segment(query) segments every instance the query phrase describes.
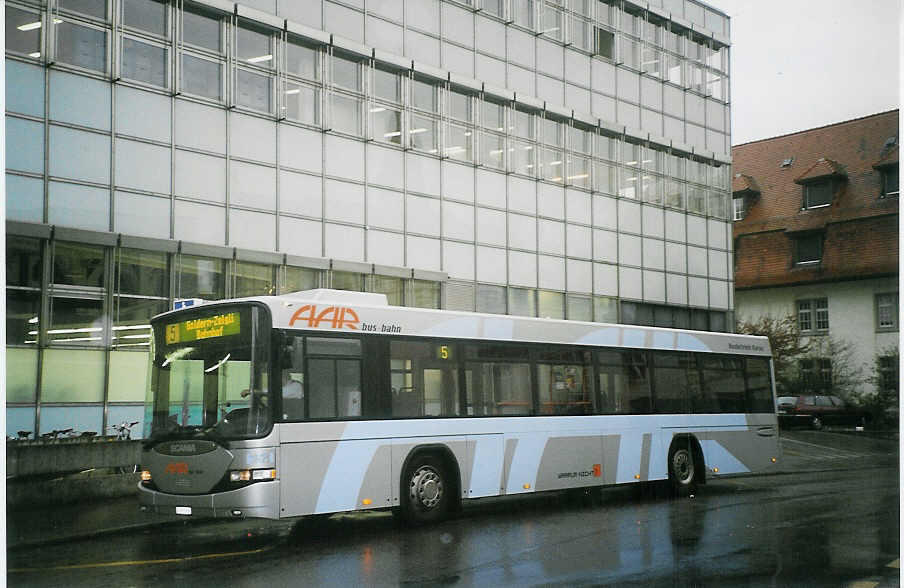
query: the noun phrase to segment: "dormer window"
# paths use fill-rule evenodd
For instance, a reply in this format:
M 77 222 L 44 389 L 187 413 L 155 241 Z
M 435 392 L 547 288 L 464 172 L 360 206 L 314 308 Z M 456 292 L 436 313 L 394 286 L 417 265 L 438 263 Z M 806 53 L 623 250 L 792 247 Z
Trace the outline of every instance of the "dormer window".
M 804 185 L 804 209 L 810 209 L 822 207 L 831 204 L 834 188 L 832 180 L 824 180 Z
M 899 168 L 897 164 L 880 169 L 882 188 L 881 198 L 895 197 L 899 197 Z
M 838 187 L 847 177 L 846 173 L 841 165 L 836 162 L 826 158 L 819 158 L 805 171 L 793 181 L 803 186 L 802 210 L 807 210 L 824 207 L 830 205 Z
M 794 264 L 797 266 L 805 266 L 818 264 L 821 260 L 823 252 L 823 235 L 820 233 L 812 233 L 799 236 L 794 239 Z

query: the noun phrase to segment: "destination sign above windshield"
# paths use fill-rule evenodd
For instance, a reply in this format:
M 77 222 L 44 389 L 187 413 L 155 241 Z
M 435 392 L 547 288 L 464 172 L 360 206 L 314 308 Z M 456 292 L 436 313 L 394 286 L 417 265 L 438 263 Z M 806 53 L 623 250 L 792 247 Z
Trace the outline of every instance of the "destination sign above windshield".
M 189 320 L 167 325 L 165 339 L 168 345 L 179 343 L 240 334 L 240 316 L 238 312 L 229 313 L 202 318 Z

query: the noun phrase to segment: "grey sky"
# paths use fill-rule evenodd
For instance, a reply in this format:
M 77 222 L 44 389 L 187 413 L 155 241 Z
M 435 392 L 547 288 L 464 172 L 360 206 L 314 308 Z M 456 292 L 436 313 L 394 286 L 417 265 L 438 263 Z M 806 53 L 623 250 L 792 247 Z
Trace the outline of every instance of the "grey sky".
M 897 108 L 899 103 L 901 0 L 709 0 L 705 1 L 730 15 L 732 48 L 731 67 L 732 144 L 738 144 L 829 124 Z

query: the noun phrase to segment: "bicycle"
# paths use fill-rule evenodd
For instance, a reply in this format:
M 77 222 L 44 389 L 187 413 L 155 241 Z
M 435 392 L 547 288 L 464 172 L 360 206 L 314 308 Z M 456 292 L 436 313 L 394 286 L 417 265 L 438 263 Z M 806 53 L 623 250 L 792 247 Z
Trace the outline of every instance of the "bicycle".
M 25 430 L 17 431 L 17 436 L 7 435 L 7 441 L 22 441 L 29 440 L 32 433 L 32 431 Z
M 110 428 L 116 432 L 116 440 L 131 440 L 131 430 L 139 421 L 124 421 L 116 425 L 112 425 Z M 135 464 L 127 466 L 120 466 L 116 468 L 117 473 L 122 474 L 133 474 L 138 472 L 138 464 Z
M 58 440 L 67 436 L 74 430 L 71 428 L 67 428 L 65 429 L 55 429 L 51 431 L 44 433 L 40 435 L 40 439 L 47 441 L 54 440 Z
M 138 424 L 138 421 L 128 422 L 129 421 L 124 421 L 116 425 L 110 427 L 116 432 L 116 440 L 131 440 L 131 428 L 137 424 Z

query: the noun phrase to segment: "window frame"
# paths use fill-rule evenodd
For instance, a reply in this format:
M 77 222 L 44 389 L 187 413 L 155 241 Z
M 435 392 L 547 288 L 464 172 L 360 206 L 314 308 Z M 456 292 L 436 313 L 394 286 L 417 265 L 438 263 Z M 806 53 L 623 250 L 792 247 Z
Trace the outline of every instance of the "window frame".
M 880 174 L 881 190 L 880 188 L 880 198 L 887 198 L 898 197 L 900 193 L 899 174 L 899 164 L 893 164 L 882 168 L 879 170 Z M 894 178 L 894 190 L 889 191 L 889 180 L 892 176 L 892 173 Z
M 745 197 L 733 197 L 732 200 L 732 221 L 739 221 L 743 220 L 746 216 L 746 212 Z
M 827 334 L 830 329 L 828 297 L 816 298 L 800 299 L 795 302 L 797 317 L 797 323 L 798 329 L 801 334 L 810 335 Z M 805 328 L 804 323 L 805 319 L 808 326 Z M 820 327 L 822 323 L 826 327 Z M 806 304 L 806 308 L 802 307 Z
M 793 237 L 793 266 L 804 267 L 819 265 L 824 257 L 824 234 L 820 232 L 815 233 L 810 233 Z M 814 259 L 801 259 L 801 245 L 805 240 L 815 239 L 817 242 L 818 257 Z
M 898 292 L 878 293 L 874 295 L 875 317 L 875 330 L 878 332 L 895 332 L 899 330 L 899 296 Z M 888 325 L 882 325 L 882 316 L 881 309 L 885 306 L 890 306 L 892 317 L 892 323 Z M 888 303 L 883 304 L 882 298 L 888 298 Z
M 830 179 L 807 182 L 803 186 L 803 193 L 802 210 L 811 210 L 823 208 L 830 206 L 833 202 L 836 189 L 836 183 Z M 826 202 L 815 204 L 810 204 L 810 196 L 811 190 L 816 190 L 818 189 L 825 189 L 828 193 L 828 198 Z

